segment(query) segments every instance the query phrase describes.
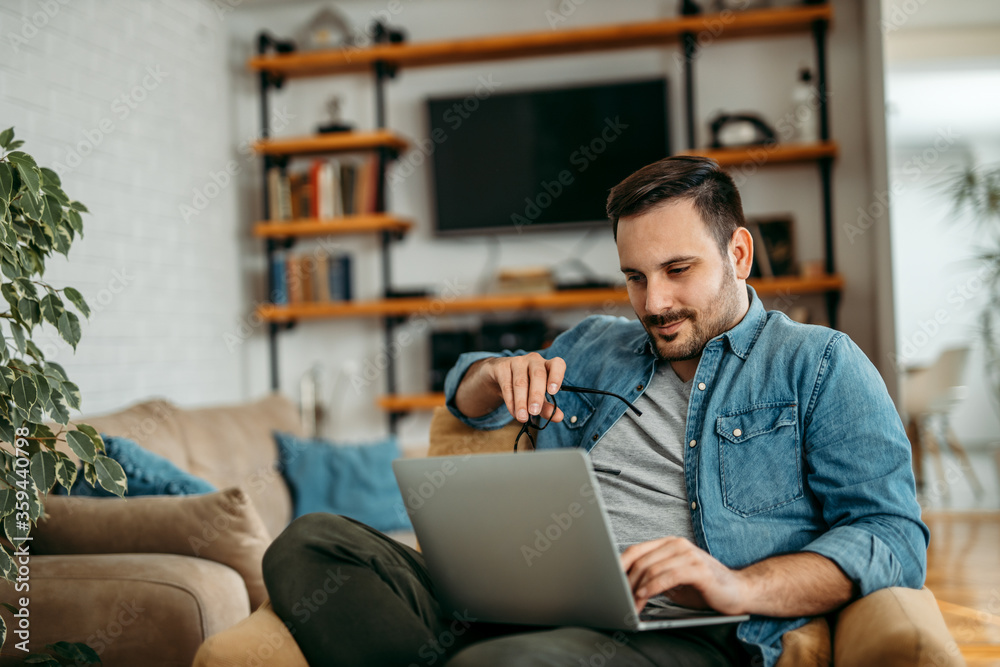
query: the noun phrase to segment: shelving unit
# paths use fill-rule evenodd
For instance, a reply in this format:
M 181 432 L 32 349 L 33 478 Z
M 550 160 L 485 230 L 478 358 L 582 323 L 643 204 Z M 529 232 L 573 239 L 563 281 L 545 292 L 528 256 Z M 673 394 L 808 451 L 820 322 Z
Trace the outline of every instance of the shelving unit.
M 379 159 L 375 214 L 330 220 L 260 221 L 253 228 L 254 235 L 265 240 L 269 262 L 269 285 L 273 283 L 271 255 L 277 248 L 290 246 L 299 237 L 372 233 L 381 234 L 382 298 L 364 301 L 259 305 L 256 314 L 269 324 L 272 389 L 278 389 L 277 334 L 300 320 L 328 318 L 382 317 L 386 341 L 392 340 L 395 327 L 411 315 L 572 308 L 629 301 L 624 288 L 554 292 L 547 294 L 496 294 L 443 298 L 393 298 L 389 256 L 391 243 L 404 236 L 413 224 L 386 212 L 385 171 L 388 162 L 407 148 L 407 141 L 386 128 L 385 83 L 402 69 L 573 54 L 577 53 L 680 45 L 684 55 L 684 99 L 688 153 L 713 157 L 722 167 L 763 166 L 774 164 L 817 163 L 821 179 L 825 253 L 825 275 L 817 277 L 787 277 L 749 281 L 761 296 L 796 294 L 825 294 L 829 322 L 834 328 L 844 279 L 836 273 L 832 229 L 832 165 L 839 148 L 830 137 L 827 99 L 826 34 L 834 14 L 828 4 L 680 17 L 616 25 L 416 43 L 376 44 L 370 47 L 303 53 L 268 54 L 269 37 L 260 36 L 257 57 L 251 58 L 247 66 L 260 75 L 262 138 L 253 147 L 265 160 L 265 170 L 275 164 L 283 166 L 291 157 L 362 150 L 375 152 Z M 797 34 L 811 33 L 815 44 L 820 142 L 813 144 L 778 144 L 737 149 L 701 149 L 695 148 L 694 65 L 699 35 L 711 35 L 710 42 Z M 268 92 L 290 78 L 368 73 L 374 78 L 375 130 L 282 139 L 269 138 Z M 443 405 L 443 394 L 398 395 L 396 391 L 395 367 L 391 359 L 386 371 L 386 393 L 377 404 L 389 414 L 390 431 L 395 432 L 397 417 L 410 411 Z M 264 211 L 270 210 L 264 183 Z

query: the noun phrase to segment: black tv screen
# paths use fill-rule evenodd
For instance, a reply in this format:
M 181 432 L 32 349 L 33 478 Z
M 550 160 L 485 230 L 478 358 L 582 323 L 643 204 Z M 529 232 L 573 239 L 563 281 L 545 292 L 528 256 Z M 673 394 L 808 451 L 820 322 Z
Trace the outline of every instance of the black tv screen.
M 606 221 L 605 205 L 609 189 L 637 169 L 670 154 L 667 109 L 667 83 L 664 78 L 560 89 L 494 94 L 482 98 L 475 96 L 428 99 L 437 233 L 513 232 Z

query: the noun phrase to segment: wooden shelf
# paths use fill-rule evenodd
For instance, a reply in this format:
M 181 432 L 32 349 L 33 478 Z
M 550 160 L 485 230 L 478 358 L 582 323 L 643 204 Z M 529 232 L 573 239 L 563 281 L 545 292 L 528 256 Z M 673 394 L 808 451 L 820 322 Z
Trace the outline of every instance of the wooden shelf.
M 332 318 L 366 316 L 403 316 L 424 313 L 435 315 L 464 312 L 480 312 L 498 310 L 547 309 L 584 307 L 603 303 L 610 300 L 617 303 L 629 301 L 624 288 L 556 291 L 534 294 L 495 294 L 436 298 L 432 297 L 414 297 L 344 302 L 309 302 L 285 305 L 261 304 L 257 309 L 258 315 L 268 321 L 286 321 L 302 319 Z
M 628 303 L 629 299 L 625 287 L 617 288 L 557 291 L 534 294 L 495 294 L 441 298 L 420 297 L 342 302 L 308 302 L 286 305 L 262 304 L 257 307 L 257 315 L 266 321 L 277 322 L 310 319 L 341 318 L 368 316 L 404 316 L 423 313 L 434 315 L 449 313 L 574 308 L 610 303 Z M 794 276 L 765 279 L 753 279 L 748 281 L 761 297 L 789 294 L 811 294 L 838 291 L 843 288 L 844 281 L 841 275 L 827 275 L 810 278 Z
M 665 46 L 679 42 L 683 33 L 704 34 L 712 42 L 736 38 L 770 36 L 808 31 L 816 20 L 832 21 L 832 8 L 828 4 L 804 6 L 672 18 L 623 24 L 487 36 L 454 40 L 417 43 L 383 44 L 365 48 L 350 48 L 252 57 L 248 62 L 249 69 L 289 77 L 317 76 L 353 72 L 370 72 L 378 61 L 396 68 L 410 68 L 545 56 L 553 56 L 595 51 Z
M 330 219 L 300 219 L 284 221 L 260 221 L 253 226 L 253 235 L 260 238 L 276 238 L 354 234 L 382 231 L 405 233 L 414 226 L 411 221 L 388 214 L 369 214 Z
M 841 274 L 834 274 L 811 277 L 789 276 L 770 278 L 755 278 L 747 281 L 755 290 L 758 296 L 762 298 L 792 294 L 819 294 L 839 291 L 843 289 L 845 282 Z
M 264 139 L 254 142 L 253 149 L 260 155 L 303 155 L 373 150 L 380 148 L 387 148 L 400 152 L 405 151 L 409 144 L 405 139 L 388 130 L 340 132 L 312 136 L 275 139 Z
M 425 393 L 427 394 L 398 395 L 385 395 L 378 397 L 376 402 L 378 407 L 388 412 L 407 412 L 415 410 L 432 410 L 437 407 L 445 405 L 445 393 Z
M 757 167 L 769 164 L 810 162 L 823 158 L 836 158 L 839 151 L 838 143 L 831 141 L 807 144 L 797 143 L 783 144 L 779 143 L 768 146 L 756 146 L 737 148 L 714 149 L 708 148 L 682 151 L 682 154 L 696 155 L 713 158 L 722 168 L 745 165 Z

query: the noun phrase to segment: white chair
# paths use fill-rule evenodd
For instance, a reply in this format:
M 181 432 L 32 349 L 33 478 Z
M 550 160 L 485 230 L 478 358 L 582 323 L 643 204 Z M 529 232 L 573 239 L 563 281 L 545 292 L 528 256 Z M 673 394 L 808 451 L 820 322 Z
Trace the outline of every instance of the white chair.
M 949 423 L 949 415 L 953 408 L 967 396 L 968 388 L 962 384 L 962 377 L 970 350 L 968 346 L 945 349 L 930 366 L 907 368 L 902 389 L 904 418 L 913 453 L 913 463 L 918 493 L 924 493 L 923 457 L 924 447 L 931 457 L 941 486 L 941 493 L 946 500 L 950 498 L 949 481 L 945 473 L 938 436 L 935 427 L 936 422 L 943 438 L 961 464 L 961 472 L 970 482 L 977 499 L 982 497 L 984 490 L 975 473 L 964 449 L 957 439 Z

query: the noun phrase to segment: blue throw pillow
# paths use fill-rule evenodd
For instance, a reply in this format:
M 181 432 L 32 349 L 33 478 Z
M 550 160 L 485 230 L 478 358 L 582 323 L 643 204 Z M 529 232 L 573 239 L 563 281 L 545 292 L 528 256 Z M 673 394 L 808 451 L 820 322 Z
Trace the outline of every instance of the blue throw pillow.
M 280 469 L 292 493 L 295 518 L 313 512 L 326 512 L 340 514 L 362 522 L 380 531 L 412 529 L 391 465 L 392 461 L 402 455 L 395 437 L 369 444 L 343 445 L 320 439 L 305 439 L 274 430 L 274 436 L 279 449 Z
M 210 493 L 217 490 L 213 485 L 182 470 L 163 457 L 148 451 L 129 439 L 101 434 L 105 444 L 105 454 L 120 463 L 125 473 L 128 485 L 126 496 L 172 495 L 186 495 Z M 71 488 L 70 496 L 86 496 L 109 497 L 116 495 L 98 486 L 92 487 L 84 479 L 81 471 Z M 66 490 L 58 483 L 55 488 L 57 494 L 65 494 Z

